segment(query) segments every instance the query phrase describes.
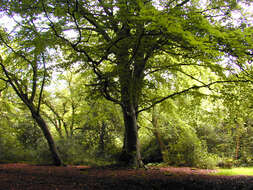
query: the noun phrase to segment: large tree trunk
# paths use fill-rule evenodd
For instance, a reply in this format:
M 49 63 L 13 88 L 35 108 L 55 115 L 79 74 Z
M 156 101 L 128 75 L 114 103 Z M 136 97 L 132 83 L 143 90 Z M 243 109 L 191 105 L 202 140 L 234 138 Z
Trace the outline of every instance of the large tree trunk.
M 123 114 L 125 130 L 124 143 L 122 154 L 120 160 L 124 162 L 124 164 L 138 168 L 143 167 L 143 163 L 141 158 L 139 138 L 138 138 L 137 115 L 138 106 L 141 93 L 144 75 L 144 69 L 146 61 L 142 48 L 138 47 L 136 50 L 135 55 L 131 55 L 130 50 L 136 49 L 134 44 L 134 49 L 128 41 L 129 36 L 131 36 L 129 27 L 128 23 L 124 23 L 122 29 L 118 36 L 121 41 L 117 45 L 116 55 L 118 64 L 117 68 L 119 73 L 120 88 L 121 96 L 121 105 Z M 140 31 L 140 37 L 142 32 L 141 27 Z
M 42 117 L 34 111 L 31 111 L 33 119 L 37 122 L 38 125 L 41 129 L 46 139 L 51 153 L 54 165 L 59 166 L 63 164 L 61 159 L 60 157 L 54 141 L 49 130 L 47 125 L 46 124 L 46 123 Z
M 128 106 L 130 107 L 122 108 L 124 120 L 125 130 L 125 136 L 123 149 L 122 154 L 120 158 L 120 161 L 124 163 L 125 165 L 134 167 L 139 168 L 143 167 L 143 163 L 141 157 L 140 149 L 140 145 L 138 135 L 138 131 L 136 114 L 133 105 Z

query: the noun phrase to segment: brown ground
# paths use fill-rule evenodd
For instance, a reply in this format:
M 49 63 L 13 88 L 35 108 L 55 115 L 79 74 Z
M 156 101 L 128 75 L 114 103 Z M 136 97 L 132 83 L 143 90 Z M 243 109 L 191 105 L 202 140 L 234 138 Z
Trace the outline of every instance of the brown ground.
M 75 190 L 98 190 L 105 189 L 112 190 L 116 189 L 123 190 L 146 190 L 157 189 L 194 190 L 221 190 L 225 189 L 232 190 L 236 189 L 241 190 L 248 190 L 253 189 L 253 177 L 239 176 L 234 176 L 230 177 L 207 175 L 213 170 L 195 170 L 188 168 L 176 168 L 172 167 L 162 168 L 151 168 L 147 170 L 144 169 L 138 170 L 122 168 L 111 168 L 107 167 L 101 168 L 93 168 L 85 166 L 69 166 L 65 167 L 43 166 L 39 166 L 24 164 L 0 164 L 0 190 Z

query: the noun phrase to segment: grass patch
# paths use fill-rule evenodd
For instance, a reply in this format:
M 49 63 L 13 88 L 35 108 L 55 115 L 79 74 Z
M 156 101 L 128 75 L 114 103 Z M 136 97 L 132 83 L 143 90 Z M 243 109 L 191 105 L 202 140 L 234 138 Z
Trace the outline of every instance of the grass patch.
M 242 175 L 253 176 L 253 167 L 243 167 L 239 168 L 225 169 L 217 169 L 219 170 L 215 173 L 213 174 L 216 175 L 232 176 L 238 175 Z

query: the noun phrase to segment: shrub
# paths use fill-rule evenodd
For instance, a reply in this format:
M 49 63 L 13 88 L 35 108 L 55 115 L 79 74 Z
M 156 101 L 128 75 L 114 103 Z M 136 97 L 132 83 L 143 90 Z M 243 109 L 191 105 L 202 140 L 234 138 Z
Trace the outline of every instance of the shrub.
M 145 164 L 152 163 L 159 163 L 163 161 L 162 158 L 162 156 L 160 152 L 158 144 L 155 138 L 153 138 L 148 141 L 144 142 L 141 143 L 143 143 L 141 147 L 142 147 L 142 151 L 141 156 L 142 154 L 143 161 Z
M 223 168 L 227 168 L 228 169 L 232 168 L 235 164 L 234 160 L 231 158 L 223 158 L 218 164 L 219 167 Z
M 164 137 L 164 141 L 168 149 L 168 164 L 178 166 L 186 166 L 212 169 L 216 167 L 218 162 L 218 157 L 214 154 L 208 153 L 206 144 L 198 138 L 194 129 L 187 125 L 185 126 L 177 126 L 171 127 L 168 135 Z M 162 157 L 160 152 L 159 147 L 155 138 L 153 138 L 148 142 L 150 143 L 146 142 L 143 146 L 143 155 L 145 163 L 156 162 L 162 162 Z
M 206 153 L 202 153 L 200 158 L 198 160 L 195 165 L 196 165 L 196 167 L 204 169 L 214 169 L 218 164 L 219 159 L 217 155 L 212 154 L 205 152 Z

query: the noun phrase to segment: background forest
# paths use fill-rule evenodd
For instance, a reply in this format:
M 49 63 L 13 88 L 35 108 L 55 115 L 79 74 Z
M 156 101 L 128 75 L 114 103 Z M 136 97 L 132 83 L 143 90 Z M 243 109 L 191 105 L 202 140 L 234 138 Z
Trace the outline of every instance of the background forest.
M 29 1 L 1 1 L 2 19 L 8 19 L 0 28 L 0 162 L 17 162 L 65 164 L 100 165 L 122 163 L 139 167 L 149 163 L 206 168 L 238 166 L 253 166 L 253 83 L 252 63 L 253 51 L 253 39 L 252 14 L 250 10 L 251 1 L 204 1 L 159 1 L 149 1 L 139 0 L 135 2 L 126 0 L 110 1 L 105 0 L 91 1 L 66 0 L 54 1 L 47 0 Z
M 237 165 L 252 165 L 253 144 L 252 139 L 253 131 L 252 104 L 251 82 L 238 85 L 230 84 L 219 86 L 211 91 L 206 90 L 185 94 L 156 106 L 149 111 L 142 114 L 138 122 L 142 153 L 144 163 L 159 163 L 163 162 L 171 165 L 184 166 L 193 166 L 205 168 L 212 168 L 220 164 L 228 164 L 232 162 Z M 118 106 L 98 97 L 93 97 L 88 88 L 82 85 L 82 80 L 79 75 L 68 73 L 58 75 L 60 81 L 52 84 L 45 90 L 42 105 L 41 113 L 49 125 L 64 163 L 69 164 L 108 164 L 115 163 L 120 155 L 124 136 L 123 120 Z M 27 109 L 11 89 L 6 89 L 1 95 L 1 162 L 19 162 L 48 163 L 52 162 L 46 142 L 41 131 L 31 117 Z

